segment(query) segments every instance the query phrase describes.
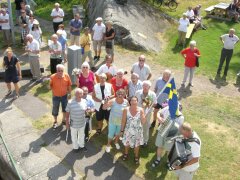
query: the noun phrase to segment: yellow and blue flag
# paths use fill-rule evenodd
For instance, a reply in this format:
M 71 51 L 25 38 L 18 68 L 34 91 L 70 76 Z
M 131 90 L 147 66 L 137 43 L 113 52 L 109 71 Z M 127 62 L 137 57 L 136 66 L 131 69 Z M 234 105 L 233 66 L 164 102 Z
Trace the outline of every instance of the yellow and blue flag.
M 168 94 L 168 101 L 169 111 L 171 119 L 175 119 L 176 117 L 179 113 L 178 106 L 178 102 L 177 91 L 174 79 L 173 77 L 170 82 L 167 85 L 164 91 L 162 92 Z

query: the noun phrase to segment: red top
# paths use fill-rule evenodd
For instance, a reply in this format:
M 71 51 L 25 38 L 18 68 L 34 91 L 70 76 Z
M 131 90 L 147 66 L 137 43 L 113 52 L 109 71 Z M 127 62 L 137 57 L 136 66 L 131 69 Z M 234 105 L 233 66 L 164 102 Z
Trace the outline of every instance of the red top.
M 116 93 L 119 89 L 123 89 L 128 86 L 128 81 L 125 79 L 123 79 L 123 81 L 121 85 L 122 86 L 116 86 L 116 77 L 114 77 L 110 80 L 110 84 L 111 83 L 114 90 L 115 95 L 116 97 Z
M 91 71 L 89 71 L 89 74 L 87 78 L 86 78 L 81 74 L 83 73 L 79 74 L 79 88 L 85 87 L 84 86 L 88 88 L 88 92 L 90 93 L 93 92 L 94 86 L 94 73 Z
M 194 48 L 194 50 L 189 49 L 191 48 L 187 48 L 183 50 L 182 49 L 181 54 L 182 54 L 186 56 L 185 59 L 185 66 L 189 67 L 191 68 L 196 66 L 196 56 L 193 54 L 196 53 L 199 55 L 200 55 L 200 53 L 198 49 L 196 48 Z

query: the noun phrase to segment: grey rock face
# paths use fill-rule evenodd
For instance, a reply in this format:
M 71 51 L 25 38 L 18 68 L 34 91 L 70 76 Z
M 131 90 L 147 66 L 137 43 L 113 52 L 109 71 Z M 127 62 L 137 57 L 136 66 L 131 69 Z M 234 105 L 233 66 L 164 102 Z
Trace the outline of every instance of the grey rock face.
M 170 22 L 161 14 L 153 8 L 139 0 L 128 0 L 127 4 L 123 5 L 120 5 L 115 2 L 115 0 L 89 0 L 88 9 L 88 15 L 91 28 L 95 23 L 95 19 L 98 17 L 102 17 L 105 22 L 109 20 L 113 21 L 113 25 L 116 31 L 115 42 L 119 43 L 125 48 L 136 50 L 154 51 L 159 52 L 161 49 L 161 40 L 158 35 L 162 33 L 170 26 Z

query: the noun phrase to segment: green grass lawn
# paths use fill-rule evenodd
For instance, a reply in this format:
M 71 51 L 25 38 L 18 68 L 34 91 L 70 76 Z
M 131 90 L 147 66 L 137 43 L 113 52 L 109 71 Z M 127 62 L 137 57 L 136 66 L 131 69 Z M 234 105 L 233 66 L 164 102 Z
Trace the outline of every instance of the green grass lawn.
M 239 171 L 240 153 L 240 149 L 239 145 L 240 141 L 240 128 L 239 121 L 240 113 L 239 109 L 240 105 L 240 97 L 236 98 L 227 97 L 211 93 L 203 93 L 198 96 L 194 96 L 180 100 L 184 107 L 183 111 L 186 121 L 190 122 L 199 135 L 202 141 L 202 146 L 200 164 L 200 168 L 195 177 L 200 180 L 204 179 L 211 180 L 240 179 Z M 206 31 L 200 30 L 193 34 L 192 39 L 197 40 L 197 45 L 201 52 L 202 56 L 200 59 L 200 66 L 196 73 L 209 77 L 214 77 L 217 69 L 222 45 L 218 36 L 228 32 L 228 29 L 232 27 L 236 29 L 236 34 L 240 37 L 239 24 L 235 24 L 231 22 L 224 22 L 220 20 L 204 19 L 204 23 L 208 28 Z M 155 157 L 155 142 L 156 130 L 152 131 L 149 146 L 145 149 L 141 149 L 141 162 L 140 166 L 136 167 L 133 161 L 133 151 L 128 162 L 119 161 L 141 177 L 148 179 L 175 179 L 173 172 L 168 172 L 165 166 L 166 162 L 166 155 L 164 157 L 160 167 L 156 169 L 151 169 L 151 164 Z M 183 68 L 183 60 L 179 53 L 182 48 L 175 48 L 177 37 L 177 26 L 173 26 L 162 36 L 166 42 L 161 53 L 158 54 L 150 52 L 148 53 L 156 63 L 158 63 L 165 67 L 182 70 Z M 160 8 L 166 13 L 178 19 L 185 10 L 188 5 L 194 6 L 200 3 L 203 5 L 202 12 L 204 16 L 204 9 L 209 6 L 223 1 L 219 0 L 209 0 L 195 1 L 179 0 L 180 4 L 176 11 L 171 12 L 166 8 Z M 240 70 L 239 49 L 239 45 L 236 46 L 234 55 L 231 62 L 228 77 L 231 82 L 235 80 L 236 73 Z M 39 84 L 31 90 L 34 95 L 51 104 L 51 93 L 46 87 Z M 97 147 L 107 144 L 106 128 L 102 136 L 95 136 L 93 132 L 91 139 Z M 51 126 L 46 119 L 50 119 L 51 115 L 47 116 L 36 121 L 33 125 L 40 130 Z M 122 154 L 114 149 L 110 152 L 117 160 Z M 94 120 L 94 130 L 96 125 Z

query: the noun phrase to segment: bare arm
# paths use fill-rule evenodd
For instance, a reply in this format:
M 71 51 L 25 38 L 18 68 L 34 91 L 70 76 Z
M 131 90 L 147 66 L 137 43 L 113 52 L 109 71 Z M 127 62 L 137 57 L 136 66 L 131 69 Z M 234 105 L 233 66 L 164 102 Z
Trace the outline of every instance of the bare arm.
M 140 113 L 141 123 L 144 124 L 146 123 L 146 119 L 145 114 L 143 109 L 141 107 Z
M 92 98 L 93 100 L 97 102 L 101 102 L 103 100 L 98 99 L 96 96 L 95 89 L 93 89 Z
M 148 73 L 150 74 L 148 75 L 147 80 L 148 80 L 152 77 L 152 73 Z
M 123 112 L 121 126 L 121 132 L 123 132 L 125 128 L 127 117 L 127 109 L 124 109 Z
M 19 62 L 17 62 L 16 67 L 17 65 L 17 69 L 19 74 L 18 73 L 20 80 L 22 78 L 21 67 Z
M 113 99 L 109 101 L 107 101 L 107 102 L 103 104 L 103 109 L 105 110 L 112 106 L 114 100 Z

